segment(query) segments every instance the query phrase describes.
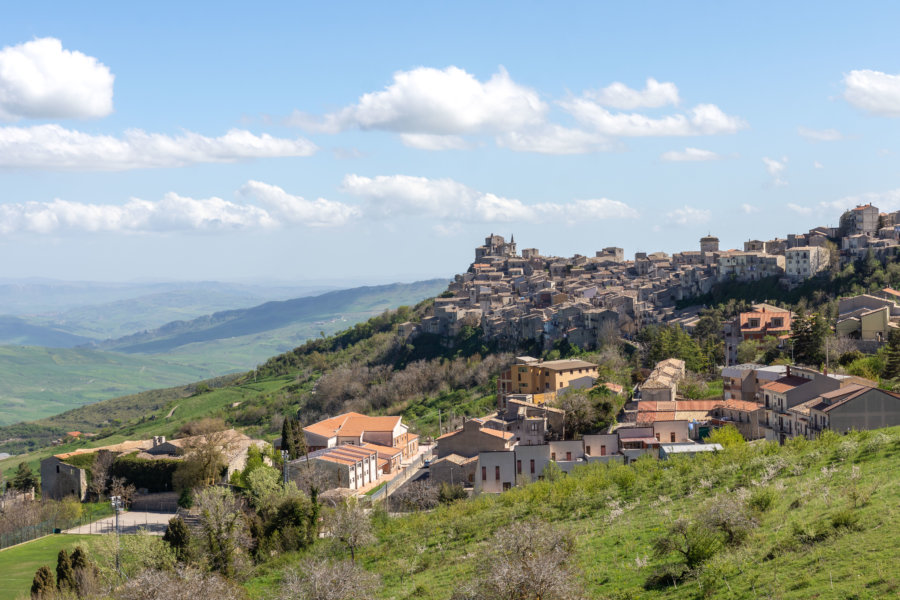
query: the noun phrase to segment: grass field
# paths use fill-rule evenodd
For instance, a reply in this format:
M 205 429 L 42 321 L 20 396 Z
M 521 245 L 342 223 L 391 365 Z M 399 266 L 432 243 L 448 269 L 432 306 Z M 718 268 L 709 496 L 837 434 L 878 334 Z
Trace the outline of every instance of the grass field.
M 46 565 L 55 573 L 57 555 L 62 548 L 70 552 L 78 545 L 89 545 L 100 536 L 56 534 L 37 539 L 30 542 L 0 551 L 0 600 L 14 600 L 18 598 L 29 598 L 29 591 L 35 573 L 41 566 Z
M 378 542 L 356 554 L 358 561 L 381 577 L 377 598 L 447 600 L 460 582 L 469 581 L 487 572 L 493 532 L 516 522 L 537 520 L 572 533 L 576 545 L 571 563 L 589 599 L 620 599 L 768 598 L 804 600 L 810 598 L 882 599 L 900 597 L 900 477 L 900 428 L 841 436 L 832 434 L 817 442 L 800 440 L 783 447 L 764 443 L 735 446 L 717 454 L 661 461 L 645 458 L 630 466 L 592 464 L 554 482 L 540 481 L 496 496 L 482 495 L 428 512 L 400 518 L 375 517 Z M 654 542 L 668 536 L 675 520 L 684 517 L 700 528 L 711 507 L 723 502 L 733 510 L 748 511 L 753 521 L 744 540 L 730 544 L 722 540 L 712 556 L 674 585 L 668 578 L 653 584 L 654 575 L 679 566 L 678 554 L 654 554 Z M 254 599 L 276 596 L 282 571 L 298 562 L 299 555 L 287 555 L 261 566 L 245 587 Z M 326 541 L 308 551 L 313 555 L 345 557 L 347 550 Z

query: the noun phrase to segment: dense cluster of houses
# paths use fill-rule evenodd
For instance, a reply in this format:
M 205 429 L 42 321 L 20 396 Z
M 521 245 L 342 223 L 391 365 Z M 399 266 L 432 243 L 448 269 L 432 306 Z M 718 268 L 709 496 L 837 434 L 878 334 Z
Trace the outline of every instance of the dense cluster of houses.
M 485 336 L 509 347 L 535 342 L 547 348 L 560 338 L 584 348 L 594 347 L 604 336 L 633 333 L 647 323 L 696 321 L 696 313 L 675 311 L 675 302 L 707 293 L 715 283 L 730 281 L 753 281 L 774 276 L 790 287 L 825 270 L 834 260 L 851 261 L 871 250 L 879 258 L 896 252 L 900 235 L 900 212 L 883 213 L 870 204 L 855 207 L 841 216 L 839 227 L 816 227 L 808 232 L 770 240 L 748 240 L 742 249 L 719 250 L 719 239 L 713 236 L 702 237 L 699 250 L 671 254 L 637 252 L 633 260 L 625 260 L 623 248 L 610 247 L 596 252 L 594 257 L 578 255 L 568 258 L 541 255 L 537 248 L 518 250 L 513 236 L 507 243 L 503 236 L 491 234 L 475 251 L 475 259 L 466 273 L 458 275 L 448 288 L 448 296 L 435 299 L 433 315 L 423 320 L 421 331 L 448 336 L 456 335 L 467 323 L 482 326 Z M 415 333 L 419 326 L 407 324 L 406 334 Z

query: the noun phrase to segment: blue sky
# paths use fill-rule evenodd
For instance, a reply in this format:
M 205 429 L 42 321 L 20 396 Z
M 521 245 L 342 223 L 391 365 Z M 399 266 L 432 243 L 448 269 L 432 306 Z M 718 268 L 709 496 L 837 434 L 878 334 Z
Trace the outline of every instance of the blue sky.
M 0 28 L 0 277 L 118 280 L 164 279 L 389 281 L 448 275 L 465 269 L 477 244 L 489 233 L 515 234 L 520 247 L 537 247 L 547 255 L 589 254 L 610 244 L 634 251 L 695 249 L 699 237 L 713 231 L 725 247 L 836 222 L 843 209 L 863 200 L 891 210 L 900 209 L 900 52 L 897 5 L 889 3 L 590 3 L 362 3 L 256 4 L 159 2 L 136 9 L 118 3 L 7 8 Z

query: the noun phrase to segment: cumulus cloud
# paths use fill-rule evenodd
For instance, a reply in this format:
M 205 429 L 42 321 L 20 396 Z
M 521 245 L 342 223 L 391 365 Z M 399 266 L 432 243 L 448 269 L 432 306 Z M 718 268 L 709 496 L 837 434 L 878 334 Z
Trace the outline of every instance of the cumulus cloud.
M 772 184 L 776 186 L 782 186 L 787 185 L 787 183 L 782 176 L 786 168 L 787 157 L 782 157 L 780 161 L 767 157 L 763 157 L 762 160 L 768 173 L 772 178 Z
M 362 215 L 357 207 L 321 198 L 314 200 L 308 200 L 300 196 L 291 195 L 280 187 L 257 181 L 250 181 L 239 190 L 239 194 L 246 198 L 256 200 L 265 207 L 279 222 L 317 227 L 342 225 Z
M 572 154 L 580 154 L 608 150 L 613 145 L 610 139 L 599 134 L 552 124 L 547 125 L 527 131 L 520 131 L 508 132 L 498 136 L 496 141 L 498 145 L 514 151 L 561 155 Z
M 135 233 L 259 228 L 273 226 L 277 224 L 266 211 L 258 207 L 238 204 L 218 198 L 195 199 L 170 193 L 157 202 L 134 198 L 122 205 L 70 202 L 58 199 L 48 202 L 35 202 L 7 204 L 0 205 L 0 233 L 7 234 L 20 232 L 43 234 L 62 232 L 100 232 Z
M 815 169 L 822 169 L 824 168 L 823 164 L 818 161 L 814 161 L 813 165 Z
M 403 144 L 409 147 L 420 149 L 437 151 L 444 150 L 460 150 L 470 148 L 471 144 L 461 137 L 456 135 L 440 135 L 424 134 L 407 133 L 399 135 Z
M 504 68 L 484 82 L 459 67 L 451 66 L 444 69 L 423 67 L 394 73 L 393 82 L 382 90 L 363 94 L 356 103 L 320 117 L 297 111 L 286 122 L 314 131 L 336 133 L 350 129 L 390 131 L 400 135 L 402 143 L 410 147 L 428 150 L 462 149 L 475 146 L 466 136 L 493 136 L 497 145 L 516 151 L 556 154 L 577 154 L 609 150 L 618 147 L 613 138 L 643 136 L 690 136 L 734 133 L 748 126 L 742 119 L 726 114 L 714 104 L 701 104 L 680 113 L 653 118 L 637 112 L 612 112 L 608 109 L 631 110 L 676 105 L 679 101 L 678 90 L 674 83 L 648 79 L 643 90 L 635 90 L 618 81 L 600 90 L 585 92 L 579 97 L 557 102 L 581 123 L 581 128 L 566 127 L 549 119 L 549 106 L 534 89 L 515 82 Z
M 318 149 L 313 143 L 303 138 L 293 139 L 275 138 L 268 134 L 256 135 L 248 131 L 233 129 L 222 136 L 211 138 L 189 131 L 176 136 L 152 133 L 136 129 L 127 131 L 120 137 L 93 134 L 67 129 L 53 123 L 32 127 L 0 127 L 0 168 L 39 168 L 43 169 L 117 171 L 141 168 L 178 167 L 192 164 L 230 162 L 258 158 L 310 156 Z
M 394 74 L 393 83 L 381 91 L 364 94 L 356 104 L 327 115 L 321 120 L 296 112 L 291 121 L 295 124 L 318 131 L 335 132 L 352 128 L 384 130 L 403 133 L 419 133 L 443 135 L 507 131 L 542 122 L 548 107 L 534 90 L 515 83 L 504 68 L 483 83 L 464 70 L 454 66 L 443 69 L 421 67 L 408 71 L 399 71 Z
M 662 154 L 661 159 L 665 161 L 674 162 L 705 161 L 720 160 L 722 156 L 712 151 L 688 147 L 683 151 L 669 151 Z
M 647 78 L 644 90 L 635 90 L 620 82 L 615 82 L 599 91 L 587 92 L 584 95 L 601 105 L 624 110 L 631 110 L 639 108 L 657 108 L 671 104 L 677 105 L 679 101 L 678 89 L 674 83 L 668 82 L 661 83 L 653 78 Z
M 802 127 L 798 127 L 798 134 L 808 140 L 818 142 L 838 141 L 844 139 L 843 134 L 837 130 L 833 129 L 817 130 L 807 128 L 800 126 Z
M 349 194 L 364 198 L 368 204 L 365 211 L 379 217 L 410 216 L 426 216 L 454 221 L 473 222 L 513 222 L 517 221 L 544 222 L 548 219 L 569 222 L 587 219 L 632 218 L 639 216 L 637 211 L 622 202 L 605 198 L 576 200 L 568 203 L 542 203 L 528 206 L 519 200 L 479 191 L 451 179 L 433 179 L 403 175 L 379 176 L 372 178 L 353 174 L 345 176 L 341 189 Z
M 862 110 L 878 116 L 896 117 L 900 116 L 900 75 L 893 75 L 873 70 L 864 69 L 852 71 L 844 77 L 844 98 L 852 105 Z
M 711 104 L 700 104 L 689 110 L 687 114 L 674 114 L 656 118 L 637 113 L 614 113 L 586 97 L 582 97 L 560 102 L 561 106 L 583 124 L 592 128 L 600 134 L 617 137 L 678 136 L 690 136 L 734 133 L 748 126 L 742 119 L 725 114 L 720 108 Z
M 684 207 L 675 209 L 666 213 L 666 217 L 671 221 L 678 225 L 694 225 L 707 223 L 711 218 L 712 214 L 710 210 L 704 209 L 700 209 L 685 205 Z
M 109 69 L 95 58 L 76 51 L 65 50 L 60 40 L 53 38 L 40 38 L 18 45 L 4 47 L 0 52 L 0 119 L 10 121 L 26 118 L 94 118 L 106 116 L 113 111 L 113 86 L 114 78 Z
M 750 214 L 755 213 L 760 211 L 759 207 L 746 203 L 741 205 L 742 211 L 746 214 Z
M 807 215 L 812 213 L 813 209 L 809 207 L 805 207 L 794 203 L 787 203 L 787 208 L 792 211 L 799 214 Z

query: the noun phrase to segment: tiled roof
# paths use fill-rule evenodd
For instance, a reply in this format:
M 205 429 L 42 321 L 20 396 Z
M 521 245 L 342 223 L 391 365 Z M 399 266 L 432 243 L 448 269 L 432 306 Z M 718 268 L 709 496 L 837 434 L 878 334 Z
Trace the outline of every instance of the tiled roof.
M 807 383 L 811 380 L 800 377 L 792 376 L 787 376 L 765 384 L 760 389 L 768 390 L 777 393 L 783 393 Z
M 757 410 L 763 407 L 763 405 L 755 402 L 737 400 L 733 399 L 723 401 L 720 405 L 728 409 L 750 412 Z
M 390 416 L 372 417 L 353 412 L 351 412 L 318 422 L 303 428 L 305 432 L 329 438 L 339 435 L 349 437 L 358 437 L 367 432 L 377 432 L 392 431 L 401 420 L 400 416 Z
M 720 399 L 714 399 L 712 400 L 677 400 L 675 410 L 680 411 L 710 411 L 722 402 Z

